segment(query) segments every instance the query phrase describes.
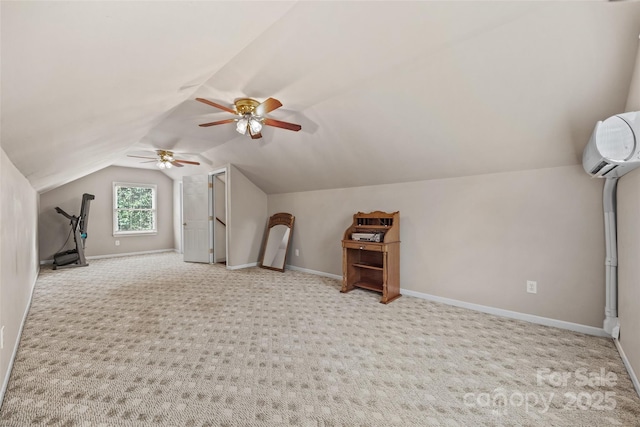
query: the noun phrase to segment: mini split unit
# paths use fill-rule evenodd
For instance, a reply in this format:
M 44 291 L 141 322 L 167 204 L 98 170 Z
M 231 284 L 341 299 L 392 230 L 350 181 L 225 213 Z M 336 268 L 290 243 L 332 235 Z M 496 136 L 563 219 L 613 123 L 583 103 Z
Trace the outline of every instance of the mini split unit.
M 605 295 L 606 299 L 603 329 L 615 339 L 619 337 L 620 325 L 617 309 L 618 296 L 617 261 L 617 230 L 616 207 L 616 192 L 618 179 L 627 173 L 640 166 L 640 112 L 629 112 L 616 115 L 597 123 L 590 139 L 583 153 L 583 166 L 586 172 L 593 177 L 605 178 L 603 189 L 603 205 L 605 236 Z
M 583 153 L 583 166 L 586 172 L 594 177 L 609 178 L 618 178 L 640 166 L 640 112 L 630 112 L 613 116 L 603 121 L 599 121 L 596 125 L 590 140 Z

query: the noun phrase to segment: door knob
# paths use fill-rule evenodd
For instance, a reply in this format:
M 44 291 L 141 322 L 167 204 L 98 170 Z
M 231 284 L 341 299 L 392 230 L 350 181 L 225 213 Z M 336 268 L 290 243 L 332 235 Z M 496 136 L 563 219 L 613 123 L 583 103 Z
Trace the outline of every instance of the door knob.
M 183 222 L 183 226 L 186 226 L 187 225 L 186 221 L 184 224 Z

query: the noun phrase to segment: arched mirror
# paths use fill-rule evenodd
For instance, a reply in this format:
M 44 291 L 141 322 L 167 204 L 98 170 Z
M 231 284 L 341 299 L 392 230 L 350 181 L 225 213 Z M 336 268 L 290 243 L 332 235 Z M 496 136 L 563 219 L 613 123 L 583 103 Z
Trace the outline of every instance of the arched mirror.
M 295 217 L 288 213 L 277 213 L 270 217 L 264 239 L 261 266 L 263 268 L 284 272 L 289 245 L 291 238 Z

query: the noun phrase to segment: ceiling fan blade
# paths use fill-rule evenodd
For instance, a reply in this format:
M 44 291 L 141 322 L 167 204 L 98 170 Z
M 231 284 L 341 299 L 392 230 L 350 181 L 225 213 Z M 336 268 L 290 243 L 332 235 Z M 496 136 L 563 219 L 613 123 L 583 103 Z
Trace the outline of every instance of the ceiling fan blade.
M 268 118 L 265 118 L 263 122 L 265 125 L 282 128 L 288 130 L 297 131 L 301 130 L 301 126 L 297 124 L 290 123 L 277 120 Z
M 200 165 L 200 163 L 195 161 L 191 161 L 178 159 L 176 159 L 171 163 L 181 163 L 195 165 Z
M 233 118 L 235 119 L 227 119 L 219 121 L 202 124 L 198 125 L 201 127 L 206 127 L 223 124 L 230 123 L 237 121 L 237 119 Z
M 151 159 L 156 160 L 156 158 L 152 157 L 137 156 L 133 155 L 127 155 L 127 157 L 140 158 L 147 159 Z
M 200 98 L 196 98 L 197 101 L 207 104 L 214 107 L 237 115 L 236 111 L 230 108 L 213 102 L 206 99 Z
M 263 102 L 255 108 L 255 114 L 259 116 L 263 116 L 268 113 L 282 106 L 282 104 L 277 99 L 269 98 Z
M 174 160 L 174 161 L 169 162 L 174 166 L 179 167 L 183 167 L 185 166 L 181 164 Z
M 154 163 L 158 161 L 156 160 L 149 160 L 140 162 L 141 163 Z

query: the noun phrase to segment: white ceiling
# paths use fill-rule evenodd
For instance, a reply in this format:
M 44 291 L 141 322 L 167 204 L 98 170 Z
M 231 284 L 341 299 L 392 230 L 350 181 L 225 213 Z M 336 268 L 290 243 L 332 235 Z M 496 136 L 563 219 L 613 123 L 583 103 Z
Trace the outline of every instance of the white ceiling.
M 263 2 L 1 2 L 1 141 L 4 152 L 41 193 L 113 164 L 136 167 L 155 167 L 125 155 L 148 155 L 156 148 L 171 149 L 185 159 L 201 161 L 202 166 L 169 170 L 171 177 L 207 171 L 232 162 L 267 193 L 286 192 L 400 182 L 577 164 L 596 121 L 624 111 L 640 35 L 640 2 Z M 194 100 L 200 96 L 227 105 L 245 95 L 261 101 L 273 96 L 285 105 L 268 116 L 303 125 L 299 133 L 267 126 L 260 141 L 235 133 L 233 124 L 202 128 L 198 124 L 227 118 L 231 115 Z

